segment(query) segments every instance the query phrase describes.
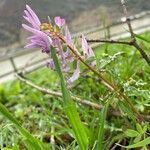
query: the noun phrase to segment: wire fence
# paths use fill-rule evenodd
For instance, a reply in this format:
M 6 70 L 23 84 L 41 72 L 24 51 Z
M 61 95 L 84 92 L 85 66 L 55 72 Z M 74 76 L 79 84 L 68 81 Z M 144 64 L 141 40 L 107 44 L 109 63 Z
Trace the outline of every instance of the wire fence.
M 43 54 L 41 54 L 41 51 L 36 49 L 32 50 L 23 50 L 23 48 L 21 48 L 17 50 L 14 50 L 14 53 L 9 54 L 2 57 L 0 57 L 0 82 L 4 82 L 11 79 L 14 79 L 14 73 L 24 71 L 22 72 L 28 73 L 40 68 L 44 66 L 46 66 L 46 62 L 49 58 L 49 57 Z M 92 29 L 83 31 L 82 33 L 85 34 L 88 39 L 102 39 L 106 38 L 106 32 L 108 38 L 115 39 L 125 38 L 129 36 L 130 35 L 127 30 L 127 26 L 126 26 L 124 18 L 121 18 L 121 19 L 115 22 L 109 26 L 105 28 L 99 27 L 93 27 Z M 133 15 L 135 16 L 130 16 L 131 22 L 135 33 L 142 33 L 148 31 L 150 31 L 150 11 L 146 11 L 148 12 L 143 12 L 139 14 Z M 74 34 L 73 33 L 73 38 L 78 37 L 82 34 L 81 33 L 81 32 Z M 93 44 L 90 46 L 94 47 L 99 45 L 97 42 L 96 44 Z

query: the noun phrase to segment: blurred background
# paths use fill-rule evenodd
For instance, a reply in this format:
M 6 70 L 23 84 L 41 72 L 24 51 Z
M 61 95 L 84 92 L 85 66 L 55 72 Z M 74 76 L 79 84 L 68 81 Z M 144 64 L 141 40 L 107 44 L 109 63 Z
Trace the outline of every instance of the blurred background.
M 104 18 L 108 20 L 108 24 L 118 19 L 123 16 L 121 7 L 120 6 L 120 0 L 0 0 L 0 47 L 13 46 L 14 47 L 23 41 L 25 33 L 21 31 L 23 30 L 22 29 L 21 25 L 23 21 L 22 15 L 26 4 L 30 5 L 36 12 L 40 18 L 43 22 L 47 19 L 47 16 L 53 17 L 59 15 L 65 18 L 66 19 L 71 31 L 74 33 L 80 31 L 89 29 L 95 26 L 101 25 L 103 21 Z M 138 13 L 142 11 L 145 11 L 150 9 L 150 1 L 148 0 L 128 0 L 128 6 L 129 14 L 132 15 Z

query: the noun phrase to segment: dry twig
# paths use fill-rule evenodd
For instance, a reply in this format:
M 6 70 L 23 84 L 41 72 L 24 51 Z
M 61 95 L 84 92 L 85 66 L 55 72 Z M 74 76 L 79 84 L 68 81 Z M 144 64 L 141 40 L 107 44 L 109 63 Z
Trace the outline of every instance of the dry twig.
M 132 42 L 121 41 L 115 40 L 111 40 L 107 39 L 109 40 L 97 39 L 87 39 L 87 42 L 92 43 L 108 43 L 115 44 L 119 44 L 132 45 Z
M 45 94 L 52 95 L 50 96 L 62 97 L 62 93 L 61 92 L 57 92 L 49 90 L 45 88 L 43 88 L 35 84 L 28 80 L 20 74 L 16 74 L 16 76 L 19 80 L 32 87 Z M 72 99 L 79 104 L 83 104 L 82 105 L 90 107 L 97 110 L 100 110 L 104 107 L 96 103 L 92 102 L 91 102 L 88 100 L 82 99 L 78 97 L 74 96 L 71 96 Z M 116 110 L 109 109 L 108 115 L 111 116 L 121 117 L 121 113 L 118 111 L 114 111 Z M 150 116 L 147 115 L 147 116 L 142 115 L 142 116 L 144 120 L 149 122 L 150 120 Z
M 140 53 L 143 58 L 147 63 L 150 67 L 150 56 L 148 56 L 144 50 L 138 43 L 135 36 L 131 23 L 130 18 L 128 15 L 128 12 L 126 7 L 125 0 L 121 0 L 121 5 L 122 3 L 123 10 L 126 20 L 126 22 L 128 26 L 131 38 L 132 39 L 128 42 L 126 41 L 110 40 L 94 39 L 88 39 L 86 40 L 90 43 L 104 43 L 119 44 L 123 44 L 135 47 Z
M 150 67 L 150 58 L 149 57 L 139 44 L 138 44 L 134 33 L 133 30 L 130 19 L 128 16 L 128 13 L 126 5 L 125 0 L 121 0 L 121 2 L 123 9 L 124 14 L 126 18 L 126 22 L 128 26 L 131 37 L 132 42 L 132 46 L 133 46 L 139 51 L 141 55 L 145 60 L 148 64 Z
M 21 81 L 28 85 L 29 85 L 34 88 L 37 89 L 37 90 L 42 92 L 43 93 L 54 96 L 58 97 L 62 97 L 62 93 L 61 92 L 57 92 L 49 90 L 45 88 L 43 88 L 37 85 L 26 79 L 21 75 L 20 74 L 16 74 L 16 77 Z M 87 100 L 84 100 L 80 98 L 75 96 L 71 96 L 72 99 L 78 103 L 83 104 L 81 105 L 89 106 L 96 109 L 100 110 L 102 107 L 101 105 L 91 102 Z
M 120 88 L 114 83 L 113 83 L 108 80 L 97 70 L 93 67 L 86 63 L 83 58 L 82 58 L 80 54 L 78 54 L 78 50 L 71 45 L 69 43 L 68 45 L 64 37 L 56 33 L 55 34 L 61 41 L 67 45 L 67 46 L 72 52 L 77 59 L 81 61 L 79 62 L 82 62 L 85 66 L 99 77 L 99 80 L 100 78 L 103 82 L 101 83 L 105 83 L 105 85 L 108 89 L 112 91 L 112 90 L 118 94 L 116 95 L 120 98 L 123 98 L 129 105 L 131 109 L 132 109 L 136 116 L 137 120 L 141 121 L 142 120 L 143 120 L 142 116 L 140 114 L 135 108 L 129 98 L 121 92 Z

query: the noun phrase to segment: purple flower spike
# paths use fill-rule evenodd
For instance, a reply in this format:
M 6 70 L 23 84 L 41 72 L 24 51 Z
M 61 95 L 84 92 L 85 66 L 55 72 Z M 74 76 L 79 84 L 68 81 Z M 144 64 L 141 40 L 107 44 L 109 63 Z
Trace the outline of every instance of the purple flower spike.
M 59 57 L 61 62 L 61 68 L 63 72 L 67 72 L 69 69 L 67 62 L 66 55 L 65 57 L 65 52 L 63 51 L 63 47 L 60 40 L 59 39 L 55 39 L 54 43 L 53 41 L 55 48 L 56 46 L 56 48 L 58 52 Z
M 95 57 L 95 55 L 93 51 L 89 45 L 88 44 L 84 35 L 82 33 L 82 48 L 84 56 L 88 58 L 91 57 Z
M 54 18 L 55 24 L 60 27 L 63 27 L 61 26 L 65 25 L 65 19 L 64 19 L 59 16 L 58 16 Z
M 64 35 L 65 33 L 64 37 L 67 44 L 71 46 L 75 49 L 76 49 L 76 47 L 73 42 L 72 37 L 69 30 L 67 24 L 64 29 Z M 66 58 L 69 62 L 73 62 L 75 59 L 72 53 L 68 47 L 67 50 L 65 53 Z
M 61 36 L 63 36 L 66 42 L 62 42 L 60 38 L 55 35 L 55 30 L 53 30 L 53 25 L 46 23 L 41 24 L 41 23 L 38 17 L 34 11 L 27 5 L 26 4 L 26 8 L 24 11 L 24 18 L 27 22 L 27 24 L 22 24 L 22 27 L 30 33 L 31 33 L 31 36 L 27 38 L 28 42 L 25 48 L 31 48 L 29 49 L 35 48 L 39 48 L 43 50 L 41 51 L 49 55 L 51 46 L 55 48 L 57 52 L 57 54 L 61 67 L 62 72 L 68 73 L 69 70 L 70 72 L 71 67 L 70 67 L 73 62 L 77 62 L 76 67 L 72 75 L 73 76 L 68 77 L 67 79 L 68 87 L 72 87 L 74 81 L 78 79 L 80 75 L 80 61 L 74 56 L 69 47 L 71 46 L 73 48 L 80 54 L 75 45 L 72 39 L 71 35 L 67 26 L 64 19 L 58 16 L 54 18 L 55 23 L 59 28 L 61 30 L 57 30 L 61 33 L 59 34 L 65 34 Z M 82 34 L 82 48 L 85 60 L 89 58 L 90 57 L 95 56 L 91 48 L 89 47 L 87 42 L 84 36 Z M 51 57 L 47 63 L 47 67 L 53 70 L 55 70 L 55 66 L 54 62 L 52 58 Z M 66 76 L 68 76 L 67 73 Z
M 80 61 L 77 61 L 77 66 L 73 74 L 68 80 L 67 82 L 69 87 L 71 87 L 73 82 L 79 78 L 80 74 Z
M 81 41 L 82 45 L 83 54 L 85 58 L 86 59 L 87 59 L 91 57 L 95 57 L 95 55 L 92 49 L 88 44 L 86 39 L 84 35 L 82 33 L 82 43 Z M 93 66 L 97 65 L 96 64 L 96 61 L 95 60 L 90 64 Z
M 53 70 L 55 69 L 55 65 L 52 59 L 50 59 L 47 63 L 47 67 Z
M 38 48 L 42 49 L 42 52 L 47 53 L 49 53 L 50 46 L 52 45 L 52 39 L 45 33 L 41 31 L 40 32 L 40 27 L 41 23 L 39 19 L 33 10 L 27 5 L 26 5 L 25 16 L 24 15 L 25 20 L 29 23 L 30 26 L 26 25 L 27 24 L 22 24 L 23 28 L 30 32 L 31 34 L 32 32 L 32 36 L 31 36 L 28 38 L 29 42 L 25 47 L 26 48 L 32 49 L 33 48 Z
M 65 25 L 65 39 L 67 43 L 67 44 L 72 45 L 73 44 L 72 39 L 70 32 L 67 25 L 66 27 Z
M 32 25 L 33 28 L 40 30 L 40 27 L 41 23 L 39 19 L 33 10 L 27 5 L 26 6 L 26 10 L 24 10 L 25 16 L 23 16 L 28 23 Z

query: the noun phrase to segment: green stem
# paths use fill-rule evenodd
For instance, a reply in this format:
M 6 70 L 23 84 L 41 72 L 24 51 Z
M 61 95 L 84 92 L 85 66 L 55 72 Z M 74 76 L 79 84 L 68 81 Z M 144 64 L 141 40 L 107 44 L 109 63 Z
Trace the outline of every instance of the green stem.
M 114 89 L 112 90 L 115 91 L 119 97 L 124 99 L 130 106 L 133 111 L 134 112 L 136 113 L 138 118 L 140 121 L 144 119 L 143 118 L 139 112 L 135 109 L 133 105 L 128 98 L 129 97 L 127 97 L 120 91 L 119 87 L 113 84 L 104 77 L 103 76 L 103 75 L 94 68 L 86 63 L 82 57 L 80 55 L 77 49 L 75 49 L 70 45 L 68 44 L 67 43 L 65 39 L 61 36 L 57 34 L 57 35 L 62 42 L 66 44 L 67 44 L 68 48 L 72 51 L 72 52 L 77 58 L 78 59 L 90 70 L 97 75 L 100 79 L 106 83 L 105 85 L 105 87 L 107 83 L 108 86 L 106 87 L 109 87 L 109 91 L 110 90 Z

